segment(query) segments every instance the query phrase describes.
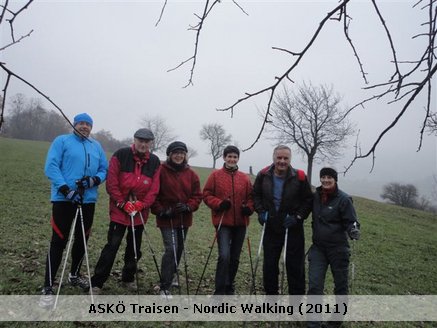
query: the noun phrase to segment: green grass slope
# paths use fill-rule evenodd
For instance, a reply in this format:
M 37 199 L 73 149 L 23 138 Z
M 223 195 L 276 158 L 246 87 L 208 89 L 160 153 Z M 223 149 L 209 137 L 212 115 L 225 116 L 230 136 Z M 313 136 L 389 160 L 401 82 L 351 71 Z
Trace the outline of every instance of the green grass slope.
M 0 138 L 0 230 L 2 235 L 0 239 L 0 294 L 39 294 L 43 281 L 45 258 L 51 234 L 50 224 L 51 206 L 49 199 L 50 185 L 43 172 L 45 158 L 49 143 Z M 364 295 L 403 294 L 437 294 L 437 218 L 432 214 L 355 197 L 354 201 L 362 226 L 362 238 L 352 246 L 352 260 L 355 270 L 351 293 Z M 209 211 L 203 203 L 195 214 L 194 223 L 187 236 L 187 254 L 190 289 L 193 295 L 198 284 L 214 235 Z M 88 248 L 92 271 L 106 240 L 108 221 L 108 197 L 102 185 Z M 154 294 L 159 279 L 146 240 L 142 246 L 143 257 L 139 263 L 140 269 L 139 280 L 141 294 Z M 237 293 L 249 294 L 251 275 L 248 247 L 244 244 L 237 279 Z M 122 244 L 113 269 L 112 274 L 103 290 L 104 294 L 123 294 L 127 291 L 120 286 L 120 278 L 124 248 Z M 214 275 L 217 253 L 216 247 L 212 254 L 199 294 L 211 294 L 214 288 Z M 154 218 L 150 216 L 147 226 L 150 242 L 155 251 L 159 264 L 163 249 L 160 233 L 156 227 Z M 258 248 L 261 229 L 254 214 L 249 230 L 253 262 Z M 306 223 L 306 249 L 311 245 L 310 218 Z M 194 168 L 199 174 L 203 183 L 211 170 L 205 168 Z M 332 280 L 328 272 L 326 293 L 333 294 Z M 64 285 L 62 294 L 77 294 L 77 290 Z M 260 264 L 257 279 L 257 288 L 261 291 L 262 269 Z M 185 293 L 185 277 L 181 266 L 181 279 Z M 423 326 L 418 323 L 404 324 L 402 326 Z M 378 326 L 401 326 L 379 323 Z M 75 325 L 67 322 L 65 326 Z M 99 326 L 106 327 L 102 322 Z M 368 326 L 363 323 L 358 326 Z

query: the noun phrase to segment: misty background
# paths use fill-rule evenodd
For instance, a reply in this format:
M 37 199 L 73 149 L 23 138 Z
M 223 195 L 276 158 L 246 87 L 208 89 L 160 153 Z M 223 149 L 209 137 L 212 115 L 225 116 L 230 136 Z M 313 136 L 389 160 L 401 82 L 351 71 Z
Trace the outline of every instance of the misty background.
M 231 136 L 234 143 L 244 150 L 253 143 L 262 123 L 260 116 L 267 103 L 267 95 L 262 95 L 240 104 L 233 112 L 220 112 L 215 109 L 229 106 L 248 92 L 255 92 L 272 84 L 296 59 L 288 54 L 271 49 L 276 46 L 298 52 L 306 45 L 320 22 L 335 5 L 337 1 L 238 1 L 248 14 L 244 14 L 232 1 L 222 1 L 209 16 L 202 30 L 192 86 L 184 88 L 190 75 L 190 63 L 172 72 L 166 72 L 191 56 L 194 50 L 195 33 L 186 29 L 197 22 L 193 13 L 200 13 L 204 5 L 199 1 L 169 1 L 160 23 L 156 26 L 164 1 L 36 1 L 16 19 L 14 28 L 17 35 L 24 35 L 33 30 L 32 35 L 1 53 L 1 61 L 50 97 L 71 120 L 76 113 L 87 112 L 94 118 L 93 132 L 108 129 L 116 139 L 131 138 L 145 115 L 161 115 L 177 137 L 199 153 L 189 161 L 194 166 L 212 167 L 212 159 L 208 153 L 208 144 L 200 139 L 199 133 L 203 124 L 219 122 Z M 383 185 L 390 182 L 410 183 L 416 185 L 420 193 L 436 203 L 437 147 L 435 135 L 425 135 L 421 149 L 417 151 L 426 102 L 426 97 L 420 96 L 398 124 L 383 138 L 376 151 L 375 164 L 372 171 L 372 158 L 358 160 L 345 176 L 339 176 L 339 186 L 350 194 L 379 200 Z M 331 85 L 343 98 L 343 107 L 348 108 L 372 95 L 374 91 L 366 91 L 356 60 L 342 33 L 342 24 L 333 21 L 326 28 L 292 75 L 296 84 L 307 82 Z M 373 84 L 387 81 L 392 74 L 391 55 L 385 34 L 367 0 L 349 4 L 349 15 L 354 18 L 349 29 L 363 63 L 369 82 Z M 412 37 L 420 32 L 426 12 L 411 8 L 415 1 L 381 1 L 380 8 L 385 14 L 401 61 L 416 58 L 423 49 L 425 40 Z M 397 115 L 401 105 L 378 101 L 353 111 L 350 118 L 359 132 L 358 144 L 365 153 L 379 134 Z M 253 148 L 241 154 L 239 166 L 246 173 L 251 165 L 254 173 L 271 163 L 273 142 L 265 135 Z M 318 185 L 318 171 L 323 166 L 332 164 L 339 172 L 348 166 L 354 155 L 357 136 L 351 137 L 341 159 L 333 163 L 315 163 L 312 184 Z M 42 98 L 18 80 L 11 80 L 8 96 L 21 92 L 29 98 Z M 306 160 L 293 148 L 292 166 L 306 170 Z M 4 25 L 1 31 L 2 44 L 6 43 L 10 32 Z M 44 107 L 52 109 L 51 105 L 43 100 Z M 6 99 L 6 116 L 9 107 Z

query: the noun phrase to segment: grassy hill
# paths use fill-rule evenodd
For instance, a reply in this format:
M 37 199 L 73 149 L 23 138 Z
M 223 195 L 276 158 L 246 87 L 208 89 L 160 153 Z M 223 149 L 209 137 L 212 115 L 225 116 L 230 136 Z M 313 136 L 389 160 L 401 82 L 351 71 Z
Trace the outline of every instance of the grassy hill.
M 0 230 L 2 234 L 0 241 L 0 294 L 39 294 L 43 281 L 45 259 L 51 233 L 50 223 L 51 205 L 49 199 L 50 185 L 42 170 L 49 143 L 0 138 Z M 355 275 L 351 293 L 364 295 L 427 294 L 437 294 L 437 220 L 434 214 L 398 207 L 356 197 L 354 201 L 362 226 L 362 239 L 353 246 L 352 262 L 355 266 Z M 187 255 L 191 293 L 195 292 L 214 234 L 209 211 L 204 204 L 195 214 L 194 223 L 187 236 Z M 97 205 L 92 235 L 89 242 L 90 265 L 92 270 L 105 243 L 108 223 L 108 196 L 102 187 Z M 143 257 L 140 262 L 140 288 L 142 294 L 153 294 L 159 279 L 146 243 L 143 242 Z M 244 245 L 237 280 L 237 292 L 245 295 L 249 292 L 251 277 L 247 245 Z M 119 286 L 124 246 L 122 244 L 111 275 L 104 289 L 105 294 L 122 294 L 127 292 Z M 211 294 L 214 287 L 214 275 L 217 252 L 215 248 L 209 263 L 203 283 L 199 294 Z M 146 226 L 159 263 L 162 252 L 162 242 L 159 230 L 155 226 L 154 218 L 150 218 Z M 255 260 L 261 229 L 254 215 L 249 229 L 252 248 L 252 256 Z M 402 327 L 433 326 L 422 323 L 354 323 L 354 326 Z M 310 246 L 311 237 L 310 220 L 306 221 L 306 249 Z M 204 182 L 211 169 L 195 168 Z M 62 294 L 76 294 L 77 291 L 64 284 Z M 326 293 L 333 294 L 332 283 L 329 272 Z M 80 326 L 105 327 L 110 324 L 81 323 Z M 261 291 L 261 269 L 257 276 L 257 288 Z M 60 323 L 40 323 L 41 326 L 54 326 Z M 73 323 L 64 323 L 62 327 L 77 326 Z M 183 276 L 180 281 L 186 282 Z

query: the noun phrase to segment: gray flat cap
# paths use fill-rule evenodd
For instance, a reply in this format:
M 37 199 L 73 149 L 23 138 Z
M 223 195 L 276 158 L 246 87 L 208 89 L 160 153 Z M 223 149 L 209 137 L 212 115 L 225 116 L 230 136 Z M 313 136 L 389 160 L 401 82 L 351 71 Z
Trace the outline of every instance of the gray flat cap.
M 134 137 L 137 138 L 149 140 L 154 140 L 154 135 L 151 130 L 150 130 L 146 128 L 141 128 L 135 132 Z

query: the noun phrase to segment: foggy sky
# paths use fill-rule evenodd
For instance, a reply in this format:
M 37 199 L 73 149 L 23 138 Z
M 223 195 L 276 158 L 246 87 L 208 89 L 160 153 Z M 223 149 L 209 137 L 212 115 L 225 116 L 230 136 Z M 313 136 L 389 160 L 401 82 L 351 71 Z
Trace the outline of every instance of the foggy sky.
M 255 92 L 268 86 L 294 62 L 295 58 L 283 52 L 272 50 L 273 46 L 296 51 L 302 50 L 327 12 L 337 5 L 338 1 L 239 1 L 248 16 L 230 1 L 224 1 L 216 6 L 205 23 L 200 40 L 193 87 L 181 88 L 188 82 L 190 63 L 171 73 L 166 72 L 193 54 L 195 33 L 187 30 L 188 26 L 198 23 L 193 13 L 201 13 L 204 4 L 199 1 L 169 1 L 160 24 L 155 26 L 164 1 L 37 1 L 15 20 L 16 36 L 27 34 L 33 28 L 32 36 L 2 52 L 2 60 L 12 70 L 29 81 L 50 97 L 71 119 L 77 112 L 88 112 L 94 119 L 94 132 L 103 129 L 111 131 L 114 137 L 120 139 L 132 136 L 144 114 L 163 116 L 179 139 L 198 151 L 191 164 L 197 166 L 211 166 L 212 160 L 207 153 L 207 144 L 200 140 L 199 134 L 202 124 L 217 122 L 222 124 L 238 146 L 245 149 L 253 142 L 261 125 L 259 112 L 265 108 L 268 94 L 261 95 L 237 106 L 232 119 L 229 112 L 217 112 L 216 108 L 227 107 L 248 92 Z M 421 152 L 417 152 L 426 99 L 422 95 L 397 126 L 388 133 L 377 149 L 375 167 L 371 173 L 372 159 L 359 160 L 341 181 L 353 194 L 368 196 L 367 188 L 374 185 L 377 195 L 383 182 L 428 183 L 427 192 L 431 189 L 431 176 L 436 173 L 436 136 L 425 136 Z M 364 83 L 354 56 L 342 33 L 342 24 L 332 20 L 291 77 L 297 83 L 306 82 L 333 85 L 335 91 L 343 96 L 345 107 L 351 106 L 372 94 L 363 92 Z M 349 13 L 353 18 L 350 31 L 371 84 L 387 81 L 393 72 L 390 53 L 384 32 L 368 1 L 357 1 L 350 5 Z M 413 60 L 423 51 L 424 40 L 410 38 L 421 31 L 419 26 L 426 12 L 412 8 L 414 1 L 383 1 L 381 8 L 391 29 L 400 60 Z M 401 104 L 387 106 L 387 101 L 372 103 L 364 109 L 358 109 L 350 116 L 360 133 L 359 145 L 366 152 L 377 136 L 397 115 Z M 264 138 L 255 147 L 241 155 L 240 168 L 247 172 L 252 165 L 255 172 L 271 162 L 272 142 Z M 29 97 L 39 97 L 28 87 L 17 81 L 11 81 L 9 96 L 19 92 Z M 344 151 L 344 158 L 332 164 L 341 171 L 353 157 L 355 137 L 349 140 L 350 147 Z M 306 170 L 306 161 L 294 150 L 292 165 Z M 4 45 L 9 39 L 8 24 L 2 24 L 1 38 Z M 321 166 L 329 163 L 319 163 L 313 169 L 313 184 L 317 184 L 317 173 Z

